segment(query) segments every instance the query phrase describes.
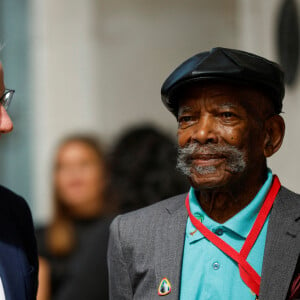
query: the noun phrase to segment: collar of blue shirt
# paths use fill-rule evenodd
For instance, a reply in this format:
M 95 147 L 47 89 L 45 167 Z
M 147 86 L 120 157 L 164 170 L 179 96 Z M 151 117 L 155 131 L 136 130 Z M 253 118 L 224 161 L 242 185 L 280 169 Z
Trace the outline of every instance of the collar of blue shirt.
M 221 224 L 211 219 L 202 209 L 197 199 L 195 194 L 195 190 L 191 187 L 189 193 L 189 198 L 191 211 L 196 218 L 201 219 L 203 224 L 209 229 L 219 235 L 221 235 L 226 231 L 230 232 L 239 236 L 240 238 L 245 239 L 249 233 L 253 225 L 261 207 L 268 192 L 271 186 L 272 182 L 272 172 L 269 168 L 267 179 L 253 200 L 242 210 L 237 214 L 225 222 L 226 223 Z M 204 236 L 194 227 L 189 218 L 188 219 L 186 230 L 186 236 L 189 242 L 190 243 L 194 243 L 204 238 Z

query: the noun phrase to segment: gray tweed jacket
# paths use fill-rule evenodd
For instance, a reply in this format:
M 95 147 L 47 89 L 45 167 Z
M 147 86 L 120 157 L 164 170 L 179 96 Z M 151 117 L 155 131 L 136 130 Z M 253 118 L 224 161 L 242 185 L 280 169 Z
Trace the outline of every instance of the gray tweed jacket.
M 160 202 L 148 207 L 123 215 L 118 216 L 113 222 L 110 229 L 110 236 L 108 254 L 108 260 L 110 288 L 110 300 L 125 300 L 129 299 L 148 300 L 160 299 L 157 290 L 162 278 L 167 277 L 172 285 L 171 293 L 163 297 L 163 299 L 179 299 L 181 267 L 187 214 L 184 203 L 186 195 L 180 195 Z M 287 298 L 298 262 L 297 273 L 299 272 L 300 228 L 300 196 L 282 187 L 277 196 L 271 212 L 268 228 L 263 264 L 262 275 L 259 300 L 283 300 Z

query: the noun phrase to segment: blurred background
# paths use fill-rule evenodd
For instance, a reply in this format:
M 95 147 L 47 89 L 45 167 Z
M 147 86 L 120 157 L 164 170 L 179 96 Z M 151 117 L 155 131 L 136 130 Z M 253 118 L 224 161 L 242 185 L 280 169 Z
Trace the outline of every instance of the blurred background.
M 266 1 L 256 0 L 162 0 L 0 0 L 0 41 L 2 49 L 0 58 L 4 65 L 6 86 L 17 90 L 10 111 L 15 127 L 13 134 L 1 137 L 0 150 L 0 182 L 25 197 L 31 206 L 35 222 L 39 224 L 48 222 L 53 212 L 52 197 L 52 175 L 54 152 L 60 139 L 71 133 L 91 133 L 99 138 L 107 150 L 126 127 L 143 122 L 153 124 L 175 140 L 176 134 L 176 120 L 163 106 L 160 99 L 160 88 L 163 81 L 174 68 L 185 59 L 199 52 L 218 46 L 243 49 L 282 63 L 290 73 L 284 104 L 284 118 L 288 127 L 283 147 L 269 162 L 270 167 L 279 175 L 283 184 L 294 191 L 300 192 L 299 179 L 300 167 L 298 155 L 300 148 L 299 134 L 300 90 L 297 74 L 298 60 L 298 1 L 270 0 Z
M 175 170 L 176 158 L 176 120 L 164 107 L 160 99 L 160 88 L 167 76 L 183 61 L 196 53 L 220 46 L 253 52 L 280 63 L 285 71 L 287 88 L 283 108 L 287 129 L 283 147 L 268 163 L 274 173 L 278 174 L 283 184 L 296 192 L 300 192 L 299 179 L 300 167 L 298 155 L 300 151 L 299 129 L 300 91 L 298 71 L 299 49 L 299 0 L 185 0 L 0 0 L 0 59 L 4 66 L 6 87 L 17 90 L 9 111 L 14 124 L 14 131 L 9 135 L 0 137 L 0 182 L 26 198 L 32 210 L 36 229 L 40 260 L 40 271 L 38 300 L 108 299 L 106 257 L 108 230 L 113 215 L 141 207 L 188 190 L 187 181 Z

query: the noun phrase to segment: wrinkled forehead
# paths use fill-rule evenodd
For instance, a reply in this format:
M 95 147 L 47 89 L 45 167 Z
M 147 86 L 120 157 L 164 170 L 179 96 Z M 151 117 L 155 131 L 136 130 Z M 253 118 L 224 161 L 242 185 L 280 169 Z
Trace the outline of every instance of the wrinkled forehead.
M 235 85 L 224 83 L 208 83 L 204 85 L 194 84 L 190 85 L 180 91 L 177 96 L 178 104 L 178 112 L 180 115 L 180 110 L 185 106 L 187 102 L 193 101 L 193 103 L 197 103 L 201 104 L 203 102 L 209 103 L 213 105 L 222 105 L 226 102 L 229 106 L 231 102 L 235 106 L 239 106 L 245 109 L 250 112 L 257 111 L 262 109 L 262 107 L 266 107 L 266 108 L 270 105 L 272 105 L 270 100 L 260 91 L 254 88 L 245 85 Z

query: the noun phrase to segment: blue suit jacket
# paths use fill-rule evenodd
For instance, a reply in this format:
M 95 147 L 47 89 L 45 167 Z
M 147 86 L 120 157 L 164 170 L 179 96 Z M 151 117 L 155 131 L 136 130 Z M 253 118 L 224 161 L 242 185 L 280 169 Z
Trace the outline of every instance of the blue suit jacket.
M 0 186 L 0 274 L 6 298 L 6 300 L 31 300 L 36 299 L 36 295 L 38 282 L 38 260 L 36 242 L 34 234 L 33 224 L 31 214 L 28 206 L 24 199 L 18 196 L 4 187 Z

